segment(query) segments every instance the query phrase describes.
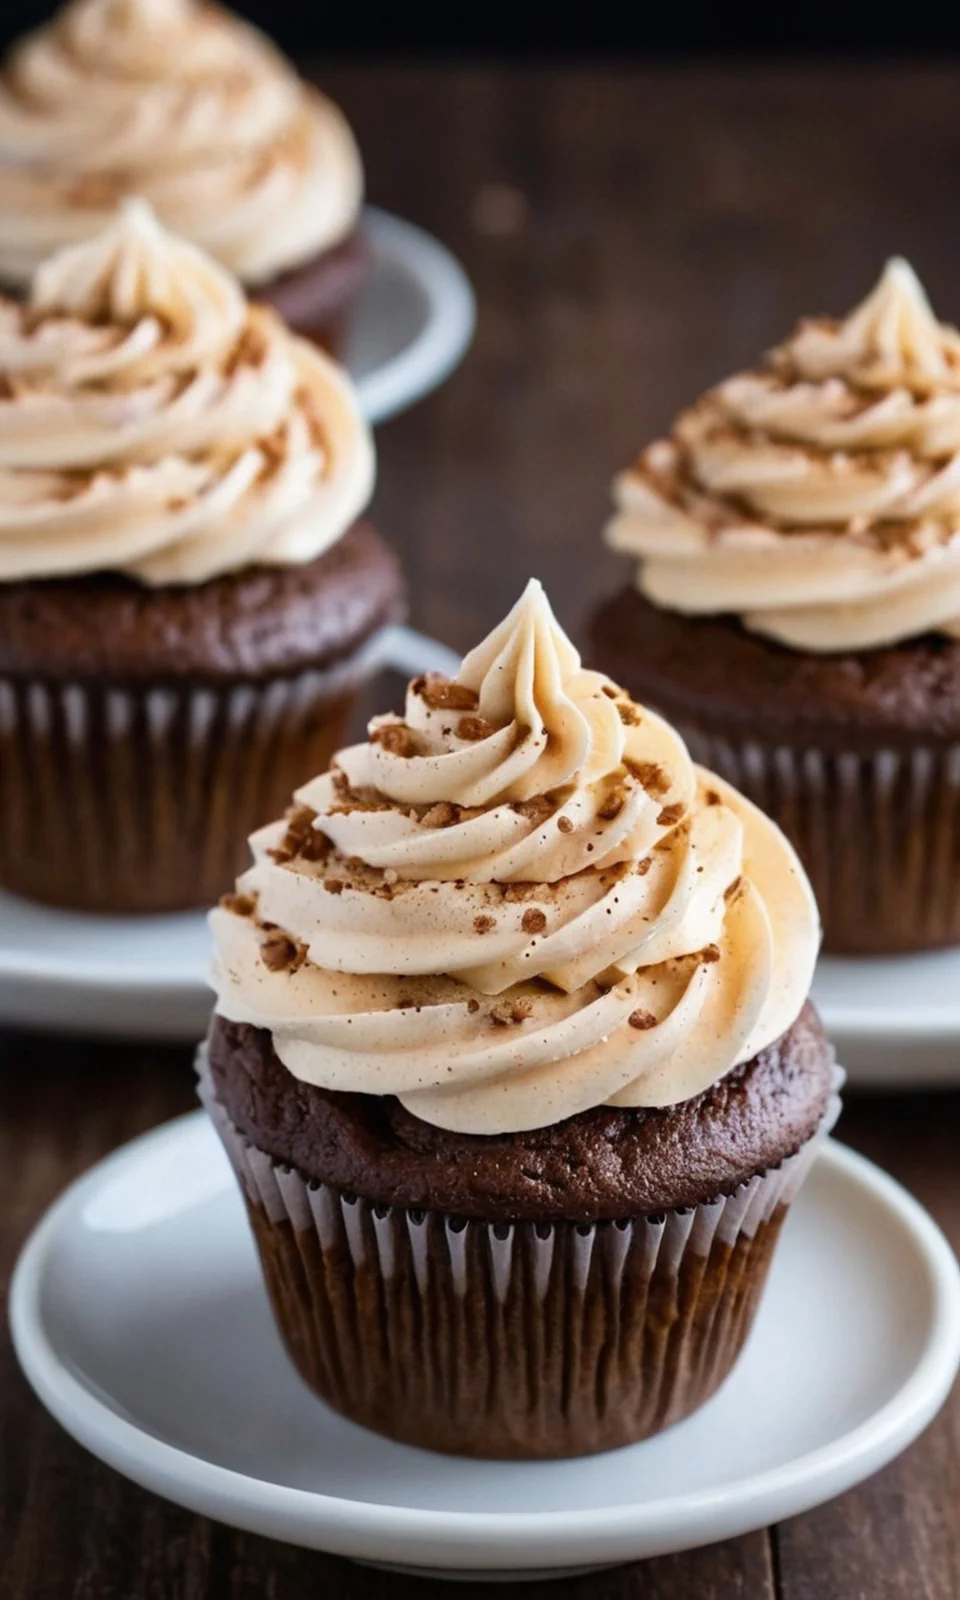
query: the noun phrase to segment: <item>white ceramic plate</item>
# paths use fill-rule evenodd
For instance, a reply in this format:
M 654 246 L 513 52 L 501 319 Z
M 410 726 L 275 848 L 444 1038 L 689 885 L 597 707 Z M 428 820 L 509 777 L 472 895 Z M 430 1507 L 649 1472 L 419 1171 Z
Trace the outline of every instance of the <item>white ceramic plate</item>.
M 473 336 L 476 303 L 465 273 L 449 252 L 433 237 L 409 223 L 370 206 L 364 211 L 364 230 L 372 248 L 372 268 L 355 314 L 346 352 L 346 363 L 358 387 L 364 412 L 370 422 L 379 423 L 400 412 L 438 386 L 461 360 Z
M 491 1463 L 445 1458 L 386 1441 L 343 1420 L 308 1393 L 289 1364 L 271 1320 L 239 1192 L 206 1115 L 196 1112 L 135 1141 L 97 1166 L 58 1201 L 29 1239 L 14 1275 L 9 1308 L 15 1346 L 26 1375 L 48 1410 L 88 1449 L 133 1480 L 187 1507 L 258 1533 L 364 1560 L 481 1576 L 614 1564 L 730 1537 L 797 1513 L 839 1493 L 885 1464 L 919 1433 L 943 1402 L 960 1362 L 960 1272 L 949 1246 L 927 1214 L 890 1178 L 842 1146 L 828 1142 L 791 1214 L 754 1333 L 734 1374 L 709 1404 L 686 1422 L 642 1445 L 585 1460 L 553 1463 Z
M 960 949 L 905 956 L 873 958 L 823 957 L 817 970 L 813 993 L 852 1084 L 884 1088 L 921 1088 L 960 1083 Z
M 204 1033 L 213 1000 L 206 982 L 209 952 L 205 914 L 196 912 L 137 917 L 82 915 L 55 910 L 0 891 L 0 1024 L 100 1036 L 193 1042 Z M 427 669 L 455 673 L 460 661 L 446 646 L 405 626 L 385 628 L 370 644 L 367 654 L 370 671 L 395 670 L 407 678 Z

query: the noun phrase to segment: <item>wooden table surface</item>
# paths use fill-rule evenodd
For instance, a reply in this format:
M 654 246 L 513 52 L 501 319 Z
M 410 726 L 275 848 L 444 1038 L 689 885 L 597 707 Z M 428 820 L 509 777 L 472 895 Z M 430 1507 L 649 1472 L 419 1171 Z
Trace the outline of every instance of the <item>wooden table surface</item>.
M 688 398 L 780 337 L 800 312 L 846 309 L 869 288 L 889 252 L 909 254 L 943 314 L 960 322 L 960 67 L 458 70 L 352 66 L 323 74 L 353 119 L 367 157 L 370 198 L 431 228 L 462 257 L 477 289 L 480 313 L 476 344 L 463 368 L 440 393 L 382 431 L 377 516 L 407 559 L 416 623 L 465 648 L 502 615 L 530 573 L 544 576 L 561 618 L 571 628 L 622 571 L 598 544 L 610 474 Z M 81 1451 L 44 1413 L 19 1375 L 5 1332 L 0 1333 L 0 1594 L 7 1600 L 300 1600 L 434 1600 L 463 1588 L 397 1578 L 229 1531 L 140 1491 Z M 811 1514 L 727 1544 L 535 1590 L 546 1600 L 770 1600 L 957 1600 L 960 1595 L 960 1393 L 904 1457 L 864 1485 Z M 9 1037 L 0 1039 L 0 1277 L 7 1277 L 26 1232 L 66 1183 L 112 1147 L 194 1103 L 188 1052 Z M 851 1099 L 839 1133 L 907 1183 L 960 1247 L 960 1094 Z

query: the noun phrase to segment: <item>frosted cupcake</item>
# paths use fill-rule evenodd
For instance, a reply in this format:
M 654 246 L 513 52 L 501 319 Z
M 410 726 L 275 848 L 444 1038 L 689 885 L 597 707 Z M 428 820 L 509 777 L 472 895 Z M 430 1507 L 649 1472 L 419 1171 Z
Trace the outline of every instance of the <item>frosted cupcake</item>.
M 9 54 L 0 81 L 0 283 L 8 293 L 26 294 L 35 270 L 53 252 L 107 227 L 119 201 L 128 195 L 146 198 L 164 224 L 213 255 L 259 297 L 268 301 L 299 331 L 330 348 L 338 343 L 364 274 L 365 252 L 358 229 L 363 187 L 362 167 L 353 135 L 338 108 L 300 77 L 261 33 L 228 12 L 196 0 L 71 0 L 50 24 L 24 38 Z
M 239 1173 L 279 1328 L 305 1381 L 348 1417 L 396 1438 L 449 1452 L 506 1457 L 571 1455 L 623 1445 L 669 1425 L 702 1403 L 732 1368 L 752 1321 L 784 1215 L 836 1110 L 833 1057 L 807 996 L 820 933 L 813 898 L 793 851 L 775 827 L 723 781 L 695 768 L 677 734 L 601 675 L 586 671 L 534 582 L 507 618 L 464 662 L 456 679 L 418 678 L 409 687 L 404 716 L 375 719 L 368 742 L 340 752 L 330 769 L 300 788 L 288 816 L 253 836 L 254 865 L 213 917 L 217 1011 L 201 1066 L 204 1098 Z
M 911 950 L 960 942 L 960 333 L 938 323 L 911 268 L 893 260 L 871 296 L 844 321 L 807 321 L 758 369 L 728 379 L 680 416 L 669 439 L 654 443 L 618 481 L 609 543 L 639 560 L 637 583 L 601 607 L 592 630 L 598 660 L 677 724 L 694 753 L 733 781 L 780 823 L 800 851 L 823 913 L 827 948 L 854 953 Z
M 304 767 L 327 762 L 339 742 L 380 629 L 402 609 L 397 563 L 370 524 L 360 520 L 374 481 L 374 448 L 347 376 L 312 345 L 292 336 L 270 309 L 249 304 L 235 280 L 194 246 L 165 233 L 142 203 L 130 202 L 104 235 L 56 255 L 36 273 L 27 304 L 0 300 L 0 883 L 27 896 L 86 910 L 161 910 L 208 903 L 230 883 L 244 856 L 246 833 L 281 808 Z

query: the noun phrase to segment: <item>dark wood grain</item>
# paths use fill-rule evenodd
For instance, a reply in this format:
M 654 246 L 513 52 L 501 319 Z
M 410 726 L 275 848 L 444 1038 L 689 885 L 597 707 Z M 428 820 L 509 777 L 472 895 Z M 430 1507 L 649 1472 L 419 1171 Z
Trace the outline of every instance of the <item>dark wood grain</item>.
M 942 312 L 960 321 L 960 68 L 525 70 L 344 69 L 323 74 L 354 120 L 368 159 L 371 198 L 432 228 L 464 259 L 480 296 L 478 341 L 466 365 L 439 394 L 382 432 L 377 517 L 405 554 L 419 624 L 464 647 L 501 614 L 531 571 L 545 577 L 563 620 L 574 629 L 619 571 L 598 543 L 610 474 L 693 393 L 777 339 L 800 312 L 848 307 L 869 286 L 888 252 L 912 256 Z M 146 1495 L 85 1455 L 45 1415 L 18 1374 L 6 1336 L 0 1336 L 0 1595 L 5 1600 L 290 1600 L 402 1600 L 461 1595 L 461 1588 L 386 1575 L 231 1532 Z M 707 1550 L 539 1588 L 546 1600 L 951 1600 L 960 1596 L 960 1400 L 959 1396 L 901 1460 L 852 1493 L 782 1527 Z M 80 1045 L 10 1036 L 0 1043 L 0 1277 L 5 1281 L 24 1235 L 59 1189 L 109 1148 L 193 1104 L 189 1056 L 184 1051 Z M 960 1095 L 853 1100 L 840 1132 L 912 1187 L 960 1247 Z

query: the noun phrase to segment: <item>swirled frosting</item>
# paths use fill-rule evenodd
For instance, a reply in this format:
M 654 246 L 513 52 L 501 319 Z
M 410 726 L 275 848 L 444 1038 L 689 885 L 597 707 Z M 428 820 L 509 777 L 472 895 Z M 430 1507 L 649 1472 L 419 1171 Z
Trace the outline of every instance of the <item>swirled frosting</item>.
M 290 816 L 253 836 L 254 865 L 212 917 L 218 1009 L 226 1018 L 271 1030 L 277 1054 L 295 1077 L 331 1089 L 395 1096 L 427 1123 L 462 1131 L 494 1133 L 548 1125 L 596 1105 L 659 1106 L 687 1100 L 782 1035 L 797 1017 L 809 988 L 818 942 L 817 914 L 808 883 L 792 849 L 774 825 L 730 787 L 693 765 L 677 733 L 599 674 L 585 670 L 534 581 L 503 623 L 465 659 L 456 680 L 421 677 L 409 685 L 404 716 L 375 719 L 368 742 L 340 752 L 331 770 L 302 787 Z
M 247 284 L 261 284 L 340 242 L 356 225 L 362 198 L 362 169 L 354 138 L 337 107 L 301 79 L 259 32 L 230 14 L 198 0 L 72 0 L 49 25 L 26 37 L 11 51 L 0 79 L 0 282 L 25 288 L 39 264 L 53 251 L 79 241 L 107 225 L 121 197 L 144 196 L 167 226 L 208 250 Z
M 144 203 L 130 200 L 105 234 L 55 256 L 36 273 L 28 306 L 0 300 L 0 581 L 108 570 L 123 572 L 149 584 L 192 584 L 250 564 L 283 565 L 312 560 L 344 533 L 370 499 L 374 473 L 373 445 L 347 377 L 314 347 L 294 337 L 268 309 L 248 304 L 236 281 L 199 249 L 164 232 Z
M 798 650 L 825 652 L 877 648 L 930 632 L 960 635 L 960 333 L 937 322 L 919 282 L 905 260 L 890 260 L 875 291 L 845 321 L 809 320 L 758 369 L 724 381 L 678 418 L 670 438 L 651 445 L 615 483 L 616 512 L 606 532 L 611 545 L 640 559 L 638 585 L 655 604 L 684 613 L 739 613 L 745 625 Z

